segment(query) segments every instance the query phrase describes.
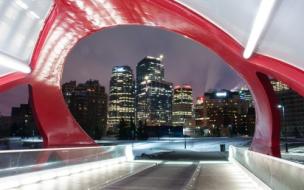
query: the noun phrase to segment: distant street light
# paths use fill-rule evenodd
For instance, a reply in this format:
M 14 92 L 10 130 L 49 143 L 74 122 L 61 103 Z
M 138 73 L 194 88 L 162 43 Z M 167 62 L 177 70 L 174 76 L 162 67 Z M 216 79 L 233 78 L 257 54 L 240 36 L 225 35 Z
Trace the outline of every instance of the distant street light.
M 288 149 L 287 136 L 287 125 L 284 125 L 285 140 L 285 152 L 288 153 Z M 285 122 L 285 107 L 283 105 L 279 104 L 277 107 L 282 110 L 282 114 L 283 118 L 282 120 L 284 124 Z

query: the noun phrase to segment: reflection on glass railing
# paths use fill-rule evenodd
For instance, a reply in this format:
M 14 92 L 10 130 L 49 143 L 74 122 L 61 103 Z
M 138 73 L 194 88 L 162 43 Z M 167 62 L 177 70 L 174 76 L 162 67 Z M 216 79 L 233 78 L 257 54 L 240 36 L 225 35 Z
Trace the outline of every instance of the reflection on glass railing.
M 104 147 L 98 146 L 92 147 L 86 147 L 64 148 L 33 149 L 23 150 L 14 150 L 0 151 L 0 178 L 2 177 L 15 175 L 29 172 L 38 171 L 57 168 L 61 167 L 93 162 L 114 159 L 126 156 L 126 146 L 108 146 Z

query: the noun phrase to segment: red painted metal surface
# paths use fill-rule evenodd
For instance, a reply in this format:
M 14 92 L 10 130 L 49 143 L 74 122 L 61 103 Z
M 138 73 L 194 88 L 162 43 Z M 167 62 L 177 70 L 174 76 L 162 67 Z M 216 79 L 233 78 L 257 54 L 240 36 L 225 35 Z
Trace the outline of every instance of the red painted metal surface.
M 104 28 L 120 25 L 143 25 L 157 27 L 184 35 L 209 48 L 222 58 L 237 72 L 242 76 L 249 86 L 255 100 L 256 116 L 256 128 L 251 150 L 280 157 L 279 115 L 273 95 L 273 91 L 265 75 L 272 76 L 284 82 L 304 96 L 304 72 L 285 63 L 271 58 L 255 54 L 249 61 L 242 58 L 243 48 L 226 33 L 199 15 L 171 0 L 107 0 L 103 2 L 92 0 L 56 0 L 55 5 L 49 17 L 37 43 L 32 59 L 31 65 L 33 72 L 23 80 L 19 79 L 17 83 L 29 83 L 31 87 L 31 100 L 34 106 L 34 112 L 46 146 L 88 145 L 94 143 L 77 124 L 65 105 L 60 89 L 60 81 L 66 56 L 73 46 L 82 38 Z

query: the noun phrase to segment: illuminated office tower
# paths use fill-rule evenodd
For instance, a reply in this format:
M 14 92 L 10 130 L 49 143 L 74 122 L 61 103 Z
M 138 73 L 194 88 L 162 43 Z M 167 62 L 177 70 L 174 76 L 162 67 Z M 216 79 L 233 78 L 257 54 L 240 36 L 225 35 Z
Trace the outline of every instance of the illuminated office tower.
M 194 125 L 194 121 L 192 113 L 193 113 L 193 109 L 192 111 L 193 106 L 192 87 L 189 85 L 182 85 L 180 86 L 178 85 L 174 87 L 173 101 L 172 106 L 172 125 L 175 126 L 193 127 Z
M 132 120 L 134 121 L 135 117 L 134 98 L 134 89 L 133 74 L 132 69 L 128 66 L 115 66 L 112 70 L 112 74 L 110 82 L 109 104 L 108 117 L 108 127 L 112 127 L 117 125 L 121 119 L 125 119 L 123 120 L 128 123 Z
M 155 57 L 147 56 L 138 63 L 136 69 L 136 80 L 137 84 L 139 84 L 144 81 L 147 80 L 160 81 L 164 81 L 164 66 L 162 63 L 163 59 L 163 55 L 158 56 L 160 57 Z
M 158 58 L 147 56 L 137 64 L 136 71 L 136 112 L 137 116 L 136 118 L 137 122 L 141 121 L 151 126 L 171 125 L 172 103 L 172 83 L 166 82 L 164 79 L 164 66 L 162 63 L 163 57 L 161 54 Z

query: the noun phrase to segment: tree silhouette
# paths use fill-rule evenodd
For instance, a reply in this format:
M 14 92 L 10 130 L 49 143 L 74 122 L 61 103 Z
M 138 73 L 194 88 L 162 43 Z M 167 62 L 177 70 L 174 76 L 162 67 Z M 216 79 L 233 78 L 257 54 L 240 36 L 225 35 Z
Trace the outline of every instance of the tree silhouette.
M 119 123 L 118 126 L 119 130 L 118 139 L 123 140 L 127 140 L 129 135 L 128 134 L 128 128 L 126 123 L 124 119 L 122 118 L 121 118 Z
M 131 117 L 129 125 L 130 125 L 130 134 L 131 132 L 130 137 L 133 141 L 134 140 L 136 139 L 136 127 L 132 117 Z
M 137 138 L 140 140 L 147 140 L 148 138 L 147 130 L 146 129 L 146 124 L 145 126 L 141 120 L 140 119 L 138 126 L 137 134 Z

